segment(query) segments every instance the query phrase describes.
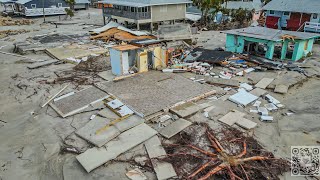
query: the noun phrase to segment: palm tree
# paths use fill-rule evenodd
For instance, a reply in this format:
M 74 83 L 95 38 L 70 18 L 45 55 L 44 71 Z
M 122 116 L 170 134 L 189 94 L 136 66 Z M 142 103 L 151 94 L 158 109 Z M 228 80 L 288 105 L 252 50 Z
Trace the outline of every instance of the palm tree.
M 202 17 L 203 23 L 206 23 L 208 18 L 208 14 L 211 8 L 215 8 L 216 9 L 221 6 L 222 3 L 226 1 L 227 0 L 193 0 L 193 4 L 199 8 L 202 12 Z

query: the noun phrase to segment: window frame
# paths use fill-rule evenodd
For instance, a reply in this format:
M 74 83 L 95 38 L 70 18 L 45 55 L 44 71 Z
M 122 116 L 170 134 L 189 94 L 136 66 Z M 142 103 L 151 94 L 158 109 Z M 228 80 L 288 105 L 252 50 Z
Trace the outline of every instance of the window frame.
M 36 9 L 36 7 L 37 9 L 36 4 L 31 4 L 31 8 L 34 9 Z
M 274 15 L 275 13 L 275 11 L 271 10 L 269 12 L 270 15 Z

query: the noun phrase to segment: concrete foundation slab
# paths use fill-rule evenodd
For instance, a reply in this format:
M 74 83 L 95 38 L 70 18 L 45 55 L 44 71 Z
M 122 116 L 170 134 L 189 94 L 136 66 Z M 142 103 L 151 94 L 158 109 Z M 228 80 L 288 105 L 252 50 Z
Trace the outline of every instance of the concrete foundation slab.
M 153 114 L 180 102 L 185 101 L 212 91 L 212 89 L 209 85 L 197 83 L 185 78 L 178 74 L 166 74 L 156 71 L 150 71 L 150 72 L 138 74 L 138 75 L 116 82 L 109 82 L 98 84 L 95 86 L 104 91 L 112 94 L 116 96 L 119 100 L 125 104 L 136 113 L 144 117 Z

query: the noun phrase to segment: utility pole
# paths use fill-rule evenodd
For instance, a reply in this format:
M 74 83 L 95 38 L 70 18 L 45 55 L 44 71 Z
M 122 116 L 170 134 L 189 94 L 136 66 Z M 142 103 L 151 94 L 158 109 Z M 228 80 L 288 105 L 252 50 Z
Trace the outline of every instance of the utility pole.
M 44 22 L 46 22 L 45 15 L 45 0 L 42 0 L 43 10 L 43 16 Z

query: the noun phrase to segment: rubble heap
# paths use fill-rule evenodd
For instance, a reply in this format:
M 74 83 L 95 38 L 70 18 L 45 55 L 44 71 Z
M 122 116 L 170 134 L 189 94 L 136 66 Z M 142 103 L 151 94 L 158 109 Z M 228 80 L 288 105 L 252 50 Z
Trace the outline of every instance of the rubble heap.
M 6 30 L 0 31 L 0 39 L 7 37 L 11 35 L 15 35 L 19 34 L 26 33 L 30 32 L 30 30 L 20 29 L 22 30 Z
M 13 19 L 10 17 L 6 17 L 0 16 L 0 26 L 7 26 L 22 25 L 27 25 L 34 24 L 34 21 L 33 20 L 25 19 Z

